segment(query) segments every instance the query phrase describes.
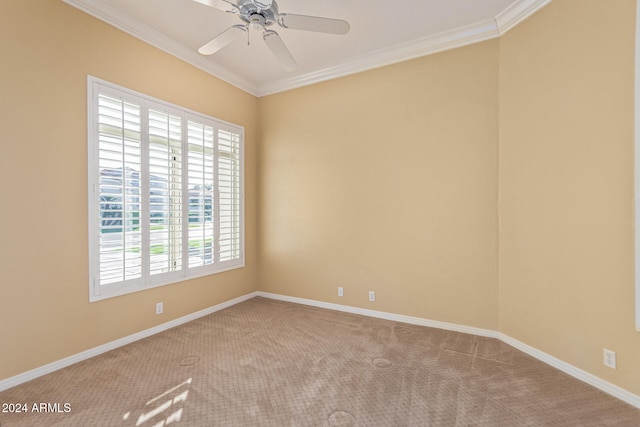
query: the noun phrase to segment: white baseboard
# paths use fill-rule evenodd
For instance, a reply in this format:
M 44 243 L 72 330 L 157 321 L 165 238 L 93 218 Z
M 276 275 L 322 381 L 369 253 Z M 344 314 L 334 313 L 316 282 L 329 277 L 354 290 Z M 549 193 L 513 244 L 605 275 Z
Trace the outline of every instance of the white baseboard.
M 537 359 L 548 364 L 557 369 L 571 376 L 597 388 L 604 392 L 613 396 L 635 407 L 640 409 L 640 396 L 634 394 L 620 387 L 610 383 L 596 376 L 537 349 L 519 341 L 504 334 L 499 334 L 500 340 Z
M 421 318 L 347 306 L 319 301 L 263 292 L 258 292 L 257 295 L 262 297 L 334 310 L 411 324 L 436 328 L 487 337 L 496 338 L 537 359 L 575 378 L 593 386 L 635 407 L 640 409 L 640 397 L 626 390 L 537 349 L 499 332 Z
M 0 381 L 0 391 L 2 391 L 63 368 L 88 359 L 117 348 L 183 324 L 218 311 L 255 297 L 259 293 L 253 292 L 242 296 L 173 320 L 128 336 L 110 342 L 37 368 Z
M 635 407 L 640 409 L 640 397 L 624 389 L 515 339 L 495 331 L 415 317 L 313 300 L 264 292 L 253 292 L 242 296 L 173 320 L 154 327 L 105 344 L 0 381 L 0 391 L 2 391 L 63 368 L 139 340 L 221 310 L 257 296 L 322 308 L 416 325 L 436 328 L 498 339 L 541 361 L 605 392 Z
M 485 337 L 498 338 L 498 332 L 485 329 L 444 322 L 409 316 L 343 305 L 276 294 L 258 291 L 258 295 L 266 298 L 284 301 L 328 309 L 356 314 L 388 320 L 453 331 L 481 336 Z

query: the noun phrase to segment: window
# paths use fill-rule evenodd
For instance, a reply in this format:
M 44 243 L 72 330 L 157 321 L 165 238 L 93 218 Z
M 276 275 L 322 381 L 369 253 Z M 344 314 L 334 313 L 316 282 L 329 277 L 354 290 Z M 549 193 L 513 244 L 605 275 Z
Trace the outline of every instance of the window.
M 90 301 L 97 300 L 244 266 L 243 181 L 243 128 L 166 103 L 89 76 L 88 81 L 89 225 Z

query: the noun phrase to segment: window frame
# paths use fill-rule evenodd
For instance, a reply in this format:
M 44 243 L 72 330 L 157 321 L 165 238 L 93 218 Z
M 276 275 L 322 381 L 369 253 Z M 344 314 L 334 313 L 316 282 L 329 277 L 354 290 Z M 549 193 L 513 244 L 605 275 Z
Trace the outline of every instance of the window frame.
M 199 113 L 89 75 L 87 81 L 88 168 L 89 301 L 92 302 L 205 276 L 245 267 L 244 145 L 244 127 Z M 104 220 L 100 216 L 101 196 L 100 192 L 99 141 L 99 121 L 98 101 L 101 94 L 123 100 L 139 106 L 141 110 L 140 147 L 141 151 L 140 192 L 141 278 L 100 285 L 100 238 Z M 151 205 L 149 163 L 149 110 L 166 112 L 181 119 L 181 193 L 180 197 L 182 209 L 180 238 L 183 247 L 181 258 L 181 269 L 152 275 L 150 271 L 150 254 L 151 248 L 149 211 Z M 214 216 L 212 225 L 214 229 L 214 260 L 212 264 L 189 267 L 189 193 L 188 183 L 189 167 L 189 151 L 188 130 L 191 123 L 213 128 L 214 166 L 212 177 L 214 184 L 212 195 Z M 238 205 L 238 257 L 222 262 L 218 260 L 220 253 L 220 216 L 214 213 L 220 209 L 219 172 L 220 155 L 218 142 L 221 132 L 228 132 L 238 139 L 237 167 Z M 121 223 L 124 229 L 124 216 Z

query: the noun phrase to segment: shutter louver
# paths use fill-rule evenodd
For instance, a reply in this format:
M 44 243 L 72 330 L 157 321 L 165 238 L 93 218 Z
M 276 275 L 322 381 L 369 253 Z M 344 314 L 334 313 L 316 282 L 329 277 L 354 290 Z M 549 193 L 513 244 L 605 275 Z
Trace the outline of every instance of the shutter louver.
M 241 179 L 240 135 L 229 131 L 218 130 L 218 180 L 219 202 L 219 258 L 220 262 L 230 261 L 239 259 L 241 255 L 241 194 L 240 190 L 241 186 L 240 177 Z
M 100 285 L 140 278 L 142 273 L 140 218 L 141 208 L 141 190 L 140 186 L 141 170 L 141 111 L 140 106 L 100 94 L 98 101 L 98 159 L 99 179 L 98 194 L 100 202 L 99 259 L 99 281 Z
M 150 97 L 89 76 L 88 80 L 89 116 L 89 262 L 90 301 L 98 300 L 244 266 L 243 242 L 243 129 Z
M 149 249 L 150 271 L 151 275 L 180 270 L 182 266 L 182 179 L 181 171 L 182 151 L 182 143 L 181 118 L 162 112 L 149 110 L 149 140 L 148 147 L 149 169 Z
M 202 266 L 214 263 L 214 239 L 215 233 L 213 209 L 214 189 L 214 131 L 212 127 L 189 121 L 188 126 L 188 211 L 189 219 L 188 244 L 189 268 Z

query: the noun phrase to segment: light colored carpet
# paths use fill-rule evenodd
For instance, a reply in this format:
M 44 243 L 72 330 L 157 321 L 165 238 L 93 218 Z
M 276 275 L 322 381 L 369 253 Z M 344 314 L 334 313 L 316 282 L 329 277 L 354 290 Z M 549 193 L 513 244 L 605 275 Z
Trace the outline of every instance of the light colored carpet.
M 58 371 L 0 393 L 0 403 L 28 403 L 29 413 L 0 413 L 1 427 L 18 426 L 355 426 L 632 426 L 640 426 L 640 411 L 497 340 L 349 314 L 261 298 L 255 298 L 219 312 Z M 64 403 L 70 404 L 70 413 L 32 413 L 33 403 L 50 403 L 64 412 Z

